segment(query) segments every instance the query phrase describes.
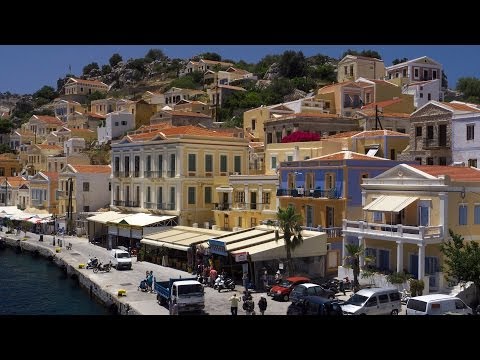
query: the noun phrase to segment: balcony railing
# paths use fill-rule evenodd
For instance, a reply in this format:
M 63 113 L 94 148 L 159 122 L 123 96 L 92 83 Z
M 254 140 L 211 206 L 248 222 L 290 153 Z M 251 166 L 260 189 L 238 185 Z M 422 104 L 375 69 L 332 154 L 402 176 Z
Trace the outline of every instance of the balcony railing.
M 270 204 L 266 203 L 267 204 L 259 203 L 235 203 L 232 205 L 232 209 L 235 210 L 267 210 L 270 208 Z
M 132 174 L 132 172 L 126 172 L 118 171 L 114 171 L 113 173 L 113 177 L 118 178 L 127 178 L 131 176 Z
M 330 190 L 312 189 L 308 189 L 299 188 L 295 189 L 277 189 L 277 196 L 282 196 L 303 197 L 322 198 L 335 199 L 339 199 L 340 197 L 336 188 L 328 189 Z
M 144 171 L 144 177 L 147 178 L 162 178 L 163 174 L 163 171 Z
M 171 170 L 167 171 L 167 176 L 171 178 L 175 177 L 175 175 L 176 171 L 174 170 Z
M 129 201 L 117 200 L 113 200 L 113 205 L 116 206 L 134 207 L 140 207 L 140 205 L 139 201 Z
M 214 203 L 214 210 L 219 210 L 224 211 L 231 210 L 231 205 L 233 204 L 227 203 Z
M 447 147 L 447 143 L 446 139 L 432 138 L 434 139 L 428 138 L 424 138 L 423 145 L 423 146 L 425 149 L 432 148 Z
M 134 171 L 133 173 L 133 177 L 137 178 L 140 177 L 140 171 Z
M 342 235 L 342 227 L 334 227 L 324 228 L 320 226 L 316 227 L 308 227 L 304 226 L 306 227 L 302 227 L 302 229 L 310 231 L 313 231 L 326 232 L 327 236 L 327 238 L 334 238 L 341 237 Z
M 399 224 L 393 225 L 382 223 L 368 223 L 365 221 L 352 221 L 344 219 L 343 222 L 343 233 L 347 235 L 362 236 L 374 239 L 397 241 L 402 241 L 416 244 L 433 243 L 438 243 L 442 241 L 444 236 L 443 231 L 443 226 L 410 226 Z

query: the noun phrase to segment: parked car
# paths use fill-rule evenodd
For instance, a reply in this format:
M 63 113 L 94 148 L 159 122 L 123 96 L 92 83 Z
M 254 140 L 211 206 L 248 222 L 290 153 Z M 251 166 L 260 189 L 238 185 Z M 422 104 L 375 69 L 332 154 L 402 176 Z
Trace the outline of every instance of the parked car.
M 326 316 L 342 316 L 343 312 L 338 300 L 333 300 L 318 296 L 306 296 L 300 301 L 296 303 L 292 303 L 287 310 L 287 315 L 303 315 Z
M 406 308 L 406 315 L 458 315 L 472 315 L 473 313 L 472 309 L 465 304 L 460 298 L 442 294 L 431 294 L 429 295 L 419 296 L 411 298 L 408 300 Z
M 310 279 L 306 277 L 288 277 L 279 284 L 272 287 L 269 292 L 268 295 L 272 296 L 273 299 L 280 299 L 285 301 L 289 301 L 290 294 L 295 286 L 300 284 L 310 282 Z
M 293 304 L 303 300 L 307 296 L 320 296 L 332 300 L 335 298 L 335 292 L 329 289 L 325 289 L 320 285 L 312 283 L 304 283 L 295 286 L 290 295 L 290 298 Z

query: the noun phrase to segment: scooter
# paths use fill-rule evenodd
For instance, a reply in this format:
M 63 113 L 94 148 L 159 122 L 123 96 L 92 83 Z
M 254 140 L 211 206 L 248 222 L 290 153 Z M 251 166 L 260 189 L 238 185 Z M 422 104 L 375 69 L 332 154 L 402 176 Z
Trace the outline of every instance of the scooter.
M 109 272 L 111 268 L 111 262 L 108 263 L 104 265 L 101 263 L 99 263 L 97 267 L 93 268 L 93 272 L 96 273 L 99 271 L 102 271 Z
M 234 290 L 235 288 L 235 283 L 232 278 L 226 277 L 220 281 L 217 288 L 220 293 L 222 289 L 227 289 Z
M 97 257 L 93 257 L 89 259 L 87 263 L 86 269 L 92 269 L 97 267 L 99 262 L 98 258 Z

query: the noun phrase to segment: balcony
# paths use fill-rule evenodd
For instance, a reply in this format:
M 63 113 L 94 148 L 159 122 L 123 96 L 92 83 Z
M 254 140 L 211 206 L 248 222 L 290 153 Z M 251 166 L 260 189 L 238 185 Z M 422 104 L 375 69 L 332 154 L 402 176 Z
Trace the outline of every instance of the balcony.
M 38 199 L 31 199 L 31 205 L 36 208 L 43 208 L 44 206 L 44 200 Z
M 128 171 L 124 172 L 118 171 L 114 171 L 113 173 L 113 177 L 116 178 L 127 178 L 131 177 L 132 173 Z
M 138 178 L 140 177 L 140 171 L 134 171 L 133 173 L 133 177 Z
M 175 176 L 176 171 L 174 170 L 171 170 L 167 171 L 167 176 L 170 178 L 174 178 Z
M 423 147 L 424 149 L 441 148 L 446 148 L 447 146 L 447 141 L 445 138 L 441 139 L 437 138 L 436 139 L 430 138 L 424 138 L 423 143 Z
M 268 210 L 270 204 L 254 203 L 234 203 L 232 207 L 232 210 L 261 210 L 263 209 Z
M 214 210 L 227 211 L 231 210 L 231 205 L 233 204 L 227 203 L 214 203 Z
M 342 227 L 336 227 L 322 228 L 321 226 L 315 227 L 303 227 L 302 225 L 302 229 L 310 231 L 315 231 L 324 232 L 327 234 L 327 238 L 338 238 L 342 236 Z
M 341 198 L 336 188 L 328 189 L 330 190 L 312 189 L 308 189 L 306 190 L 302 188 L 292 189 L 283 189 L 279 188 L 281 189 L 277 189 L 277 197 L 283 196 L 300 197 L 318 198 L 337 199 Z
M 144 178 L 162 178 L 163 174 L 163 171 L 144 171 Z
M 352 221 L 344 219 L 343 222 L 343 234 L 349 236 L 360 236 L 365 238 L 392 241 L 401 241 L 399 242 L 421 245 L 441 243 L 444 237 L 443 230 L 443 226 L 410 226 L 399 224 L 392 225 L 383 223 L 368 223 L 365 221 Z

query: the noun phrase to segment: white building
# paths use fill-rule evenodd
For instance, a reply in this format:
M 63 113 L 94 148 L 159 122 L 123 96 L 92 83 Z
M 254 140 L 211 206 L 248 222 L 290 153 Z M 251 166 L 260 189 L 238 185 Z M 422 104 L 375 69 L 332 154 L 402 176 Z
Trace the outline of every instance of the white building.
M 81 150 L 85 149 L 86 145 L 85 144 L 85 139 L 81 138 L 70 138 L 69 140 L 64 142 L 64 154 L 67 156 L 79 153 Z
M 98 140 L 99 144 L 103 144 L 116 138 L 123 136 L 126 132 L 135 129 L 135 119 L 133 114 L 126 112 L 113 112 L 106 115 L 106 119 L 103 125 L 98 127 L 97 130 Z
M 477 168 L 480 161 L 480 148 L 478 145 L 480 138 L 480 109 L 478 109 L 472 104 L 472 112 L 454 113 L 452 116 L 452 158 L 453 162 L 459 164 L 463 163 L 464 166 L 469 166 Z M 452 102 L 457 104 L 460 102 Z
M 442 65 L 436 61 L 426 56 L 414 59 L 391 66 L 385 68 L 386 74 L 386 79 L 398 85 L 404 85 L 408 83 L 422 81 L 428 81 L 438 79 L 442 80 Z M 438 90 L 441 91 L 441 80 L 438 84 Z
M 440 91 L 441 79 L 436 79 L 434 80 L 413 82 L 406 84 L 402 87 L 402 93 L 404 94 L 413 95 L 414 103 L 415 108 L 418 109 L 424 105 L 431 100 L 439 101 L 443 101 L 443 92 Z
M 68 197 L 68 185 L 70 177 L 73 184 L 72 195 L 72 206 L 73 212 L 88 212 L 95 211 L 110 203 L 110 186 L 109 186 L 111 171 L 111 165 L 74 165 L 68 164 L 59 174 L 58 185 L 59 213 L 63 214 L 67 211 Z

